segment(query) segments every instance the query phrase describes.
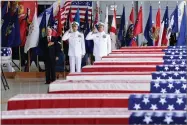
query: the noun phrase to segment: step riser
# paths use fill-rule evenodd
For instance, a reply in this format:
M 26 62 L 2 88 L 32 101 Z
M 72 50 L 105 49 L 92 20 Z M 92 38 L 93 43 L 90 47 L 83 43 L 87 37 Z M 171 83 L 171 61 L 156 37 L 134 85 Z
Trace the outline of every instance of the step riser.
M 13 101 L 9 101 L 8 104 L 8 110 L 13 110 L 28 109 L 32 109 L 49 108 L 128 108 L 128 99 L 121 99 L 117 98 L 113 99 L 114 98 L 101 99 L 97 98 L 99 99 L 90 98 L 86 99 L 78 99 L 74 98 L 76 99 L 52 99 L 42 100 L 44 99 L 38 100 L 27 100 L 21 101 L 23 100 Z
M 154 68 L 149 67 L 151 68 L 147 67 L 125 67 L 127 68 L 120 67 L 110 68 L 112 67 L 107 67 L 105 68 L 82 68 L 82 72 L 155 72 L 156 70 L 156 66 L 155 68 L 153 67 Z
M 152 76 L 150 75 L 108 75 L 102 76 L 104 75 L 100 76 L 102 75 L 92 75 L 88 76 L 84 75 L 79 75 L 81 76 L 67 76 L 66 79 L 69 80 L 97 80 L 95 79 L 100 80 L 127 80 L 127 81 L 131 79 L 134 79 L 142 81 L 149 80 L 151 81 L 152 80 Z

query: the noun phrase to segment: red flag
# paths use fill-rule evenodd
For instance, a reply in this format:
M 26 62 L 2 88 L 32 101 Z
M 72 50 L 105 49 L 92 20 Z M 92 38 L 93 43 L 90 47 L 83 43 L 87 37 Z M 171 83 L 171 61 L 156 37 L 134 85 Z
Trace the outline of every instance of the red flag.
M 159 38 L 159 34 L 161 22 L 160 23 L 161 17 L 160 7 L 159 6 L 156 16 L 156 23 L 155 36 L 155 46 L 158 46 Z
M 136 41 L 134 37 L 131 42 L 131 45 L 129 46 L 138 46 Z
M 99 7 L 97 6 L 99 6 L 97 2 L 96 7 L 96 12 L 94 24 L 95 26 L 99 21 Z
M 112 46 L 111 44 L 112 50 L 114 50 L 116 49 L 116 27 L 117 29 L 116 22 L 116 11 L 114 7 L 114 9 L 113 18 L 111 27 L 110 32 L 111 40 L 112 44 L 111 42 Z
M 19 18 L 20 28 L 21 42 L 21 46 L 24 46 L 26 41 L 26 38 L 28 30 L 29 24 L 32 22 L 35 11 L 35 1 L 27 1 L 25 2 L 18 2 L 19 8 Z
M 73 21 L 72 12 L 71 11 L 71 7 L 70 9 L 69 18 L 70 26 Z
M 129 24 L 134 24 L 134 7 L 132 7 L 131 12 L 129 18 L 129 22 L 130 20 Z
M 57 16 L 58 20 L 57 31 L 57 36 L 63 35 L 62 34 L 62 22 L 61 24 L 62 20 L 61 17 L 60 4 L 59 6 L 59 10 Z
M 113 18 L 111 27 L 110 32 L 114 33 L 115 35 L 116 33 L 116 11 L 114 7 L 114 9 Z
M 138 16 L 136 22 L 134 30 L 134 36 L 136 36 L 141 33 L 143 32 L 143 25 L 142 14 L 143 16 L 142 11 L 142 7 L 141 5 L 139 12 L 138 11 Z

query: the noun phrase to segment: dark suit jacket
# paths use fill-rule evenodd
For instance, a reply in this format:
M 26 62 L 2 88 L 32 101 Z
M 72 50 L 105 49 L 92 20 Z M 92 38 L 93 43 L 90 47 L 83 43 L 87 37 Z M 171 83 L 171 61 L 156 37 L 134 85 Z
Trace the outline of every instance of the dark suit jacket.
M 44 56 L 47 58 L 49 52 L 50 46 L 48 46 L 48 41 L 47 36 L 42 39 L 42 42 L 43 46 L 42 44 L 43 48 Z M 51 42 L 55 42 L 54 43 L 52 46 L 55 48 L 55 52 L 54 54 L 55 58 L 57 54 L 56 50 L 57 38 L 52 36 L 51 37 Z

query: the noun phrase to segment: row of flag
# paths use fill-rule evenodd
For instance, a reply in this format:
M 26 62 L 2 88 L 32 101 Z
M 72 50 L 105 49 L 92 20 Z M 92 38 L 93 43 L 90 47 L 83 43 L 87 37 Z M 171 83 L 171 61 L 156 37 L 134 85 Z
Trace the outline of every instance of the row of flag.
M 61 36 L 63 31 L 65 31 L 71 28 L 71 22 L 76 21 L 80 24 L 79 30 L 81 30 L 86 36 L 90 32 L 94 25 L 97 29 L 97 23 L 99 22 L 100 12 L 99 2 L 97 2 L 95 12 L 95 18 L 92 23 L 93 7 L 93 2 L 89 1 L 80 1 L 62 0 L 58 0 L 37 17 L 37 12 L 38 6 L 37 2 L 32 1 L 28 2 L 22 2 L 4 1 L 2 5 L 2 13 L 1 11 L 2 19 L 2 45 L 4 47 L 9 47 L 24 46 L 26 54 L 30 48 L 36 47 L 42 49 L 42 43 L 40 43 L 40 39 L 46 36 L 46 27 L 48 26 L 52 27 L 54 36 Z M 134 8 L 133 6 L 129 18 L 129 22 L 126 31 L 125 14 L 125 7 L 123 7 L 123 12 L 121 17 L 121 21 L 119 31 L 117 34 L 116 12 L 115 7 L 113 13 L 113 18 L 110 30 L 108 28 L 108 5 L 106 8 L 105 29 L 105 33 L 109 31 L 111 36 L 112 42 L 112 48 L 116 50 L 116 41 L 119 40 L 122 46 L 137 46 L 137 39 L 138 35 L 144 32 L 144 35 L 148 46 L 154 46 L 169 45 L 169 39 L 171 33 L 179 33 L 177 45 L 185 45 L 186 27 L 186 12 L 185 8 L 186 2 L 182 1 L 179 5 L 178 4 L 169 19 L 168 8 L 167 6 L 163 18 L 160 22 L 161 14 L 160 6 L 156 15 L 156 26 L 153 26 L 152 21 L 152 9 L 151 5 L 149 15 L 144 31 L 143 30 L 143 17 L 142 6 L 140 7 L 136 21 L 134 19 Z M 91 51 L 93 48 L 93 41 L 86 41 L 86 47 L 87 51 Z M 179 16 L 178 10 L 182 13 Z
M 121 19 L 121 24 L 120 29 L 118 35 L 118 39 L 122 42 L 127 46 L 137 46 L 137 36 L 142 33 L 144 32 L 144 36 L 147 42 L 148 47 L 149 46 L 169 46 L 169 41 L 171 33 L 179 33 L 177 40 L 177 44 L 178 46 L 185 45 L 186 41 L 186 3 L 187 2 L 183 1 L 178 5 L 177 4 L 175 9 L 169 18 L 168 10 L 168 6 L 166 6 L 165 12 L 162 21 L 161 20 L 161 10 L 159 5 L 159 7 L 156 16 L 156 22 L 155 26 L 153 23 L 152 10 L 152 6 L 150 6 L 149 16 L 148 17 L 146 25 L 144 31 L 143 30 L 143 17 L 142 6 L 140 6 L 140 7 L 136 21 L 135 23 L 134 20 L 134 9 L 132 6 L 131 12 L 129 18 L 128 28 L 126 32 L 125 31 L 125 14 L 124 9 Z M 180 11 L 180 15 L 178 14 Z

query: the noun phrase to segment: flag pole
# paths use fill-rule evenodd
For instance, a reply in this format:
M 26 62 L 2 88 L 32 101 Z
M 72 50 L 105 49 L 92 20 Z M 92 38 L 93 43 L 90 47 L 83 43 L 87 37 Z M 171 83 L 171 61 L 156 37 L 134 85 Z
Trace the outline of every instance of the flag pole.
M 21 50 L 19 45 L 19 56 L 20 64 L 19 62 L 20 66 L 20 73 L 21 71 Z
M 28 52 L 28 70 L 30 73 L 30 49 Z
M 37 66 L 39 72 L 39 58 L 37 54 Z

